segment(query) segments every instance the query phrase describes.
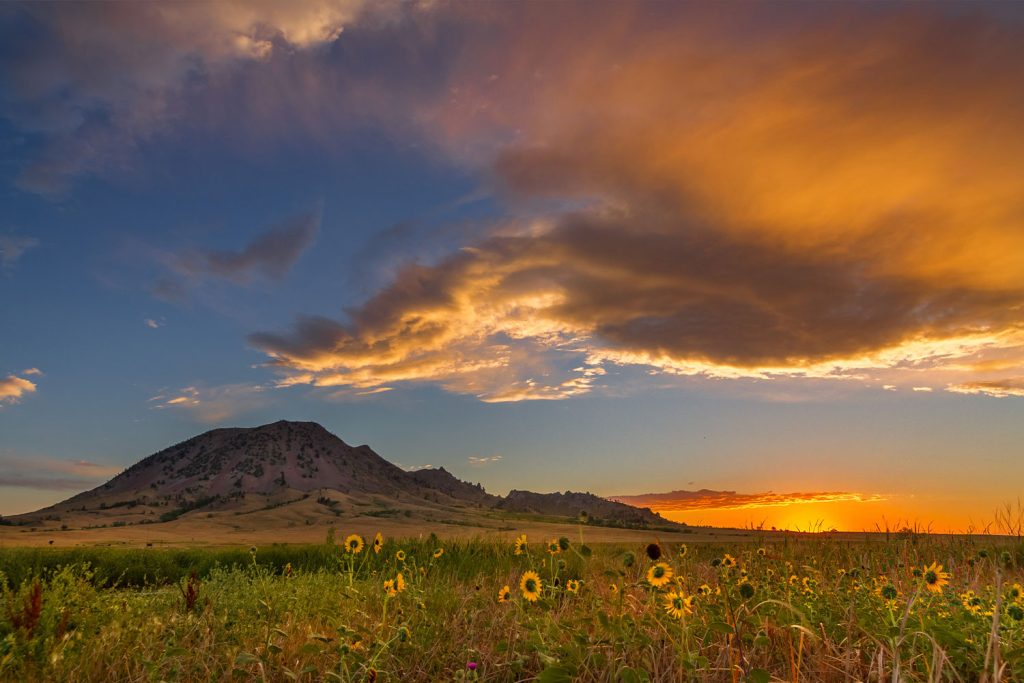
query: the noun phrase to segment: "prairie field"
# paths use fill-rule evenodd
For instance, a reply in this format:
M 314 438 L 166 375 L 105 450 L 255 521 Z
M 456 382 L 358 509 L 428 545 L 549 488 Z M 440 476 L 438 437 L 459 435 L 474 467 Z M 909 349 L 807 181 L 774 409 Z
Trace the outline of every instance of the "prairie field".
M 1024 681 L 1024 547 L 1016 540 L 985 536 L 877 535 L 857 541 L 805 536 L 756 536 L 742 543 L 637 541 L 626 543 L 589 542 L 587 526 L 559 538 L 476 539 L 404 539 L 339 534 L 317 544 L 232 548 L 1 548 L 0 680 L 7 681 L 606 681 Z

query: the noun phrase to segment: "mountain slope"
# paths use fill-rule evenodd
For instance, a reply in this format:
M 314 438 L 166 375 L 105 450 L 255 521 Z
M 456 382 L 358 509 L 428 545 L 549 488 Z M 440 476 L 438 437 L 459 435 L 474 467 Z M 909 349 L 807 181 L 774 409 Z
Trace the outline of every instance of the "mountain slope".
M 384 459 L 367 446 L 351 446 L 316 423 L 281 421 L 253 428 L 226 428 L 209 431 L 146 457 L 106 483 L 41 511 L 19 516 L 21 524 L 69 523 L 82 528 L 173 522 L 183 517 L 216 519 L 232 527 L 240 514 L 273 522 L 288 519 L 290 524 L 330 523 L 335 517 L 407 517 L 453 524 L 467 524 L 467 515 L 480 517 L 480 511 L 500 518 L 502 512 L 573 518 L 585 509 L 594 522 L 618 526 L 645 527 L 672 524 L 647 509 L 641 509 L 582 493 L 548 494 L 514 491 L 504 498 L 487 493 L 480 485 L 463 482 L 443 468 L 407 472 Z

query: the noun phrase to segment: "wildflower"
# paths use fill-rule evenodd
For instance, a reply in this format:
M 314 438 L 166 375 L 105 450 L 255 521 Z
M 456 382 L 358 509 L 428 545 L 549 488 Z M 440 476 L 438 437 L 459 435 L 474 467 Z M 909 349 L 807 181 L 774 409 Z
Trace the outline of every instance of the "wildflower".
M 725 554 L 721 561 L 721 566 L 728 568 L 736 567 L 736 561 L 734 557 L 729 554 Z
M 433 553 L 433 558 L 436 559 L 440 558 L 444 553 L 444 549 L 442 548 L 437 548 Z
M 251 546 L 249 550 L 249 553 L 252 555 L 256 555 L 257 551 L 257 547 L 255 546 Z
M 477 668 L 477 664 L 475 661 L 471 661 L 467 663 L 467 668 L 471 671 L 475 671 Z
M 406 553 L 402 550 L 398 550 L 395 555 L 395 557 L 398 561 L 403 562 L 405 561 L 406 557 Z
M 688 552 L 688 548 L 686 544 L 681 544 L 678 549 L 677 553 L 678 557 L 682 558 L 686 556 Z
M 580 523 L 585 524 L 589 522 L 589 514 L 586 510 L 582 510 L 579 514 L 579 519 Z
M 383 537 L 381 533 L 377 532 L 374 538 L 373 543 L 373 548 L 374 552 L 378 554 L 382 551 L 383 545 Z
M 739 590 L 740 594 L 743 599 L 748 600 L 754 596 L 755 590 L 752 584 L 748 582 L 743 582 L 740 586 Z
M 1024 608 L 1017 604 L 1013 604 L 1007 609 L 1008 614 L 1012 619 L 1016 621 L 1020 621 L 1024 620 Z
M 923 568 L 922 572 L 926 587 L 929 591 L 936 592 L 941 592 L 942 588 L 948 584 L 950 576 L 948 572 L 943 571 L 943 566 L 934 562 L 930 566 Z
M 395 583 L 395 587 L 398 592 L 403 592 L 406 588 L 406 582 L 402 573 L 400 572 L 396 574 Z
M 635 555 L 631 552 L 627 552 L 623 558 L 623 566 L 628 568 L 633 566 L 635 562 Z
M 411 633 L 407 626 L 401 626 L 398 630 L 397 634 L 399 642 L 407 642 L 411 637 Z
M 612 595 L 614 595 L 618 594 L 619 590 L 619 588 L 617 584 L 612 584 L 609 586 L 609 590 Z
M 961 603 L 966 610 L 972 614 L 976 615 L 980 613 L 982 608 L 983 602 L 980 596 L 977 596 L 973 591 L 969 590 L 960 595 Z
M 688 614 L 692 614 L 692 597 L 685 597 L 681 592 L 675 591 L 670 591 L 664 597 L 665 604 L 664 606 L 667 613 L 671 616 L 675 618 L 681 619 Z
M 542 583 L 538 574 L 533 571 L 527 571 L 522 575 L 520 583 L 520 589 L 525 599 L 531 602 L 537 601 L 542 591 Z
M 547 545 L 547 552 L 552 555 L 557 554 L 561 552 L 557 539 L 551 539 Z
M 645 551 L 647 555 L 651 561 L 656 561 L 660 559 L 662 555 L 662 551 L 661 547 L 658 543 L 652 542 L 646 546 Z
M 293 568 L 290 562 L 285 565 L 285 567 L 283 571 L 283 575 L 290 578 L 293 574 Z
M 763 547 L 759 547 L 757 550 L 757 555 L 761 557 L 766 557 L 767 553 L 766 549 Z
M 397 595 L 397 591 L 395 587 L 395 581 L 392 579 L 388 579 L 383 582 L 383 586 L 386 593 L 388 597 L 393 597 Z
M 578 593 L 580 585 L 580 582 L 577 580 L 571 579 L 566 582 L 566 588 L 567 592 L 574 593 Z
M 697 590 L 697 594 L 704 596 L 708 596 L 712 593 L 712 589 L 709 585 L 705 583 L 700 586 Z
M 655 587 L 660 587 L 664 586 L 670 582 L 673 576 L 673 570 L 669 565 L 663 562 L 660 562 L 650 567 L 646 576 L 648 583 Z
M 879 593 L 884 599 L 892 601 L 896 599 L 898 595 L 898 592 L 894 585 L 889 584 L 885 584 L 879 589 Z
M 713 558 L 710 562 L 711 566 L 713 567 L 717 567 L 721 566 L 722 562 L 721 558 Z
M 512 596 L 511 590 L 509 586 L 505 585 L 502 589 L 499 590 L 498 595 L 497 601 L 500 603 L 505 603 L 510 601 Z
M 365 544 L 363 538 L 357 534 L 352 534 L 345 538 L 345 551 L 356 555 L 363 550 Z
M 1019 603 L 1024 602 L 1024 588 L 1022 588 L 1021 584 L 1015 584 L 1008 590 L 1008 597 L 1011 601 Z
M 567 551 L 570 546 L 570 542 L 568 538 L 563 536 L 558 539 L 558 546 L 561 551 Z
M 527 538 L 526 533 L 518 536 L 515 540 L 514 545 L 514 555 L 522 555 L 525 553 L 527 545 Z

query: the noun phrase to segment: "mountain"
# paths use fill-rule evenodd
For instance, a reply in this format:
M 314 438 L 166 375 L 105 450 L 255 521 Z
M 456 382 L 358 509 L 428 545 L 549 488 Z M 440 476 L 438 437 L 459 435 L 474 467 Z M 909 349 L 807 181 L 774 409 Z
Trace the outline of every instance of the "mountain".
M 585 512 L 590 522 L 602 524 L 643 527 L 677 525 L 647 508 L 640 508 L 602 498 L 590 493 L 573 492 L 541 494 L 528 491 L 513 490 L 496 504 L 496 508 L 512 512 L 576 518 Z
M 322 517 L 411 517 L 451 524 L 467 524 L 467 516 L 514 514 L 575 518 L 585 509 L 594 522 L 618 526 L 642 527 L 672 525 L 651 511 L 581 493 L 548 494 L 514 491 L 504 498 L 487 493 L 480 485 L 463 482 L 443 468 L 407 472 L 384 459 L 366 445 L 351 446 L 316 423 L 280 421 L 254 428 L 226 428 L 209 431 L 148 456 L 104 484 L 43 510 L 12 518 L 17 524 L 42 524 L 60 522 L 86 528 L 172 522 L 180 518 L 225 520 L 242 515 L 262 515 L 269 524 L 288 516 L 290 524 L 313 524 Z

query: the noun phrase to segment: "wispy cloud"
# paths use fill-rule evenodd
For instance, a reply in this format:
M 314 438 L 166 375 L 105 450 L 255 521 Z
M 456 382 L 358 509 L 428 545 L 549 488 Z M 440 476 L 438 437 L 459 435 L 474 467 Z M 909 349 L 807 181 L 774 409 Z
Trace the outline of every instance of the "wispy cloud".
M 679 490 L 660 494 L 647 494 L 624 496 L 614 496 L 609 499 L 632 505 L 650 508 L 657 512 L 685 511 L 690 510 L 724 510 L 747 509 L 818 503 L 847 502 L 877 502 L 884 501 L 885 497 L 879 494 L 868 494 L 848 492 L 810 492 L 776 493 L 772 492 L 744 494 L 733 491 L 718 491 L 704 489 L 696 491 Z
M 166 391 L 149 399 L 150 407 L 157 410 L 169 409 L 182 412 L 201 423 L 214 424 L 263 407 L 270 401 L 263 386 L 254 384 L 238 383 L 215 386 L 189 386 L 171 391 Z
M 143 322 L 146 327 L 153 329 L 157 329 L 164 326 L 166 324 L 158 320 L 147 318 Z
M 469 456 L 467 460 L 469 464 L 474 467 L 480 467 L 496 463 L 502 460 L 503 456 L 499 454 L 488 456 Z
M 153 139 L 188 115 L 187 97 L 211 83 L 223 82 L 249 65 L 266 63 L 334 42 L 361 15 L 364 0 L 280 2 L 228 0 L 214 4 L 186 3 L 163 6 L 148 4 L 73 4 L 62 7 L 39 4 L 3 8 L 3 19 L 15 34 L 34 36 L 33 40 L 12 41 L 11 49 L 18 51 L 3 67 L 8 90 L 2 114 L 18 129 L 36 134 L 44 141 L 41 152 L 20 172 L 19 187 L 48 196 L 62 196 L 80 176 L 103 174 L 115 167 L 132 168 L 138 143 Z M 375 13 L 383 11 L 374 3 Z
M 105 465 L 85 460 L 68 460 L 46 457 L 30 457 L 7 454 L 0 454 L 0 488 L 4 487 L 27 488 L 64 491 L 79 491 L 89 488 L 118 474 L 123 468 Z
M 954 393 L 971 394 L 981 394 L 999 398 L 1014 397 L 1024 397 L 1024 377 L 1013 377 L 1000 379 L 962 383 L 947 386 L 946 390 Z
M 429 464 L 417 465 L 406 465 L 399 463 L 395 463 L 398 467 L 407 472 L 414 472 L 427 469 L 433 469 L 433 465 Z
M 4 378 L 0 378 L 0 407 L 17 403 L 26 395 L 36 392 L 37 388 L 37 384 L 29 380 L 14 374 L 11 374 Z M 30 368 L 20 373 L 29 376 L 41 374 L 39 370 L 35 368 Z
M 10 272 L 18 261 L 28 250 L 38 246 L 39 242 L 36 238 L 9 234 L 7 235 L 0 235 L 0 272 Z

